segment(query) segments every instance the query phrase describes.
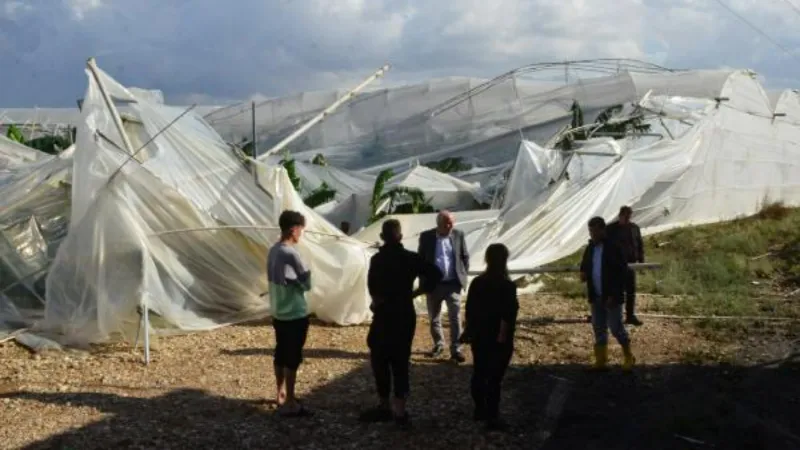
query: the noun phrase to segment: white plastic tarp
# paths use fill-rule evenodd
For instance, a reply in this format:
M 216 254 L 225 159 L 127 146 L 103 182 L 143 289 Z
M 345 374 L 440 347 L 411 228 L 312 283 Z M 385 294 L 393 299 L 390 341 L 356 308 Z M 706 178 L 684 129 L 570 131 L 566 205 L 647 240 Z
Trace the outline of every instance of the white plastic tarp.
M 165 129 L 182 111 L 142 100 L 100 71 L 104 85 L 114 98 L 129 101 L 146 136 L 155 137 L 146 149 L 146 156 L 121 166 L 129 157 L 104 105 L 97 85 L 91 76 L 84 103 L 85 124 L 79 127 L 75 154 L 72 222 L 69 234 L 61 246 L 47 278 L 47 294 L 44 320 L 38 328 L 60 335 L 60 341 L 83 343 L 104 340 L 119 332 L 130 337 L 137 328 L 137 307 L 143 304 L 156 314 L 153 324 L 157 329 L 199 330 L 263 316 L 267 313 L 265 262 L 267 248 L 278 240 L 277 219 L 283 207 L 299 208 L 309 219 L 309 229 L 300 251 L 307 259 L 314 274 L 314 288 L 310 297 L 310 309 L 323 320 L 344 324 L 363 322 L 369 316 L 365 275 L 367 254 L 363 247 L 345 238 L 302 204 L 282 169 L 268 169 L 266 176 L 261 169 L 258 186 L 253 176 L 222 140 L 192 112 Z
M 386 218 L 396 219 L 400 222 L 403 235 L 403 244 L 406 248 L 416 251 L 420 234 L 425 231 L 436 227 L 437 212 L 429 214 L 407 214 L 391 215 Z M 454 212 L 455 226 L 465 233 L 470 248 L 478 243 L 471 240 L 479 236 L 478 232 L 496 220 L 498 216 L 498 210 L 476 210 L 469 211 Z M 352 236 L 365 243 L 381 243 L 380 237 L 382 221 L 371 224 Z
M 387 182 L 384 188 L 384 193 L 394 188 L 401 187 L 417 189 L 421 190 L 434 209 L 468 210 L 474 209 L 478 206 L 479 192 L 479 184 L 466 182 L 448 174 L 442 173 L 424 166 L 419 165 L 409 170 L 394 176 Z M 327 211 L 324 216 L 332 223 L 337 224 L 345 221 L 351 224 L 352 229 L 357 230 L 368 224 L 372 210 L 373 183 L 368 189 L 352 194 Z M 380 212 L 384 208 L 380 208 L 375 212 Z
M 301 180 L 301 187 L 300 191 L 303 196 L 307 196 L 324 183 L 336 192 L 335 197 L 336 201 L 341 201 L 354 194 L 371 192 L 375 182 L 376 176 L 353 171 L 346 170 L 331 166 L 323 166 L 301 161 L 295 161 L 295 166 L 297 175 Z
M 158 329 L 205 329 L 266 314 L 264 261 L 267 248 L 277 240 L 277 217 L 285 207 L 302 211 L 310 221 L 299 251 L 311 266 L 315 286 L 310 295 L 311 309 L 323 320 L 342 324 L 359 323 L 369 318 L 365 278 L 370 244 L 376 240 L 380 224 L 374 224 L 349 239 L 302 202 L 283 169 L 255 164 L 257 177 L 195 113 L 190 113 L 163 132 L 112 179 L 108 179 L 129 156 L 115 130 L 94 82 L 90 80 L 74 155 L 71 229 L 48 273 L 44 329 L 62 333 L 66 341 L 88 342 L 105 339 L 117 332 L 132 333 L 137 325 L 136 306 L 144 301 L 158 316 L 154 322 Z M 586 224 L 592 216 L 615 217 L 621 204 L 634 205 L 634 219 L 649 232 L 689 224 L 725 220 L 756 212 L 767 200 L 800 206 L 800 103 L 795 92 L 786 91 L 773 104 L 755 79 L 745 72 L 734 72 L 715 96 L 728 97 L 717 105 L 712 99 L 651 93 L 644 106 L 663 115 L 648 122 L 662 137 L 590 140 L 581 150 L 611 148 L 618 157 L 575 155 L 568 160 L 567 178 L 500 210 L 456 212 L 457 225 L 466 231 L 474 271 L 483 267 L 483 252 L 490 243 L 503 242 L 511 251 L 511 267 L 525 269 L 552 262 L 579 249 L 587 240 Z M 111 95 L 130 102 L 135 121 L 127 125 L 134 142 L 144 143 L 183 111 L 148 102 L 101 74 Z M 454 130 L 469 142 L 460 149 L 468 153 L 495 147 L 501 150 L 485 159 L 505 163 L 512 161 L 521 136 L 513 131 L 499 138 L 487 124 L 480 139 L 451 114 L 425 125 L 429 131 Z M 561 92 L 556 98 L 529 93 L 562 112 L 533 108 L 537 121 L 550 116 L 550 127 L 559 127 L 576 92 L 591 96 L 585 84 Z M 414 248 L 419 231 L 435 226 L 435 215 L 400 216 L 407 244 Z M 415 152 L 401 146 L 379 157 L 389 161 L 400 160 Z M 626 96 L 624 88 L 593 100 L 598 107 Z M 609 77 L 591 86 L 624 84 L 624 77 Z M 486 125 L 492 116 L 477 114 L 469 119 Z M 411 120 L 411 136 L 422 126 Z M 406 130 L 397 122 L 393 132 Z M 406 111 L 401 117 L 419 117 Z
M 701 134 L 691 145 L 686 145 L 685 150 L 691 162 L 684 171 L 665 168 L 653 189 L 634 206 L 635 214 L 639 222 L 650 227 L 652 232 L 683 225 L 717 222 L 755 213 L 767 202 L 780 201 L 788 205 L 800 205 L 800 105 L 796 92 L 786 91 L 780 98 L 773 110 L 769 99 L 757 81 L 747 73 L 739 72 L 729 78 L 719 96 L 731 99 L 724 102 L 699 126 Z M 786 116 L 777 116 L 773 113 L 782 113 Z
M 0 176 L 0 271 L 0 329 L 3 322 L 9 323 L 24 324 L 27 318 L 40 316 L 44 305 L 44 283 L 50 263 L 58 246 L 67 233 L 70 207 L 70 187 L 65 181 L 69 180 L 72 162 L 68 159 L 43 154 L 42 158 L 34 162 L 5 169 Z
M 506 187 L 502 206 L 516 205 L 546 189 L 551 183 L 558 179 L 564 163 L 561 151 L 554 149 L 545 149 L 533 142 L 525 140 L 520 143 L 518 153 L 509 177 Z
M 551 262 L 578 250 L 587 240 L 586 224 L 592 216 L 614 219 L 621 205 L 633 205 L 634 219 L 650 233 L 683 225 L 723 221 L 754 213 L 768 201 L 781 201 L 789 205 L 800 205 L 800 130 L 800 104 L 795 93 L 786 93 L 776 105 L 786 116 L 774 117 L 768 98 L 758 83 L 747 72 L 737 72 L 730 77 L 719 95 L 731 99 L 718 107 L 701 105 L 692 115 L 699 119 L 694 126 L 675 140 L 663 139 L 653 144 L 630 149 L 619 160 L 592 177 L 563 180 L 529 208 L 526 217 L 512 216 L 516 207 L 502 213 L 496 224 L 481 231 L 480 244 L 472 250 L 473 266 L 481 264 L 479 256 L 489 242 L 502 242 L 510 248 L 513 268 L 530 268 Z M 677 99 L 676 104 L 685 106 L 685 99 Z
M 0 176 L 5 171 L 12 168 L 41 160 L 49 156 L 43 152 L 18 143 L 0 134 Z

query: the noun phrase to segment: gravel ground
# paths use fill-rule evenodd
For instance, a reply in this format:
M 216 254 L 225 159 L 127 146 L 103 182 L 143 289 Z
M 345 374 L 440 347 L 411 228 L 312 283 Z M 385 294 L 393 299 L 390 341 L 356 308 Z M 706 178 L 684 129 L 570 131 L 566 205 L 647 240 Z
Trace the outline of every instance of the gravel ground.
M 382 448 L 706 448 L 692 440 L 731 448 L 754 443 L 780 449 L 800 433 L 800 418 L 794 418 L 800 399 L 796 365 L 769 370 L 727 363 L 754 358 L 747 348 L 757 349 L 766 360 L 770 348 L 797 338 L 797 330 L 765 326 L 742 335 L 711 335 L 688 324 L 656 320 L 631 330 L 640 367 L 631 375 L 622 374 L 617 367 L 601 375 L 586 370 L 591 348 L 591 327 L 582 321 L 582 304 L 552 296 L 542 295 L 523 299 L 514 359 L 505 381 L 502 410 L 513 428 L 505 434 L 487 434 L 471 420 L 471 403 L 468 387 L 471 361 L 458 367 L 446 361 L 431 361 L 423 355 L 431 346 L 426 319 L 420 317 L 414 346 L 411 408 L 415 428 L 405 433 L 389 425 L 363 425 L 357 422 L 358 411 L 375 403 L 365 344 L 367 328 L 312 325 L 298 382 L 299 394 L 316 413 L 309 419 L 284 419 L 273 415 L 274 378 L 271 372 L 272 329 L 266 323 L 241 325 L 208 332 L 155 340 L 151 366 L 143 366 L 141 353 L 121 344 L 100 347 L 90 354 L 78 352 L 32 354 L 13 342 L 0 344 L 0 448 L 56 449 L 132 448 Z M 732 416 L 720 413 L 733 394 L 740 411 L 755 411 Z M 615 345 L 610 358 L 617 364 L 622 357 Z

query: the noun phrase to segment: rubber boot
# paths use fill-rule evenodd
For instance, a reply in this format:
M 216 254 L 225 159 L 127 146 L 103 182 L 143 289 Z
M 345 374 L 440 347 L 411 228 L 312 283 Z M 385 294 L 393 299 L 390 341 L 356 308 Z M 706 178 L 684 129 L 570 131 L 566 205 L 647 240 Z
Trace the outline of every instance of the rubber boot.
M 608 357 L 608 350 L 607 345 L 601 345 L 599 344 L 594 346 L 595 362 L 593 368 L 597 370 L 602 370 L 606 369 Z
M 623 365 L 623 371 L 631 371 L 635 363 L 635 358 L 632 352 L 630 344 L 627 344 L 622 346 L 624 358 Z

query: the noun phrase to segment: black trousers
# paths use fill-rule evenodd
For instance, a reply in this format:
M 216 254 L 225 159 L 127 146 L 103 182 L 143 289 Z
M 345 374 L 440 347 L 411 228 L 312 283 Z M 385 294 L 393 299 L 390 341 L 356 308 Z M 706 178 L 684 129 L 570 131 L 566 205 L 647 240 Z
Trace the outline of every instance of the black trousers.
M 379 397 L 385 399 L 390 397 L 393 385 L 395 398 L 404 399 L 408 397 L 410 390 L 410 383 L 409 379 L 411 351 L 416 325 L 416 315 L 414 311 L 410 313 L 404 312 L 397 314 L 383 313 L 376 313 L 370 326 L 367 341 L 370 351 L 371 364 Z
M 635 315 L 636 287 L 636 274 L 635 270 L 628 268 L 626 271 L 624 286 L 624 293 L 625 309 L 627 317 L 631 317 Z
M 473 364 L 473 373 L 471 381 L 471 391 L 476 410 L 484 415 L 489 419 L 497 419 L 499 412 L 502 380 L 510 363 L 513 351 L 513 343 L 500 344 L 491 341 L 487 342 L 472 342 Z
M 303 351 L 307 336 L 310 322 L 308 317 L 286 321 L 275 319 L 272 322 L 275 333 L 276 343 L 274 353 L 274 365 L 296 371 L 303 360 Z

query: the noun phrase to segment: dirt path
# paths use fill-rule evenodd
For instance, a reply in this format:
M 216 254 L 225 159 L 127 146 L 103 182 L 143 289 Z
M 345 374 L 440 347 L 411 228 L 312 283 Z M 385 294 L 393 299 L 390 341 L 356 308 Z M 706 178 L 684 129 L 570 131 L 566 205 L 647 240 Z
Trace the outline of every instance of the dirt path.
M 631 331 L 640 365 L 634 375 L 623 375 L 618 368 L 602 375 L 586 371 L 592 341 L 589 325 L 578 320 L 549 321 L 546 317 L 581 317 L 583 304 L 550 296 L 539 296 L 523 300 L 515 357 L 504 386 L 503 409 L 513 427 L 506 435 L 486 434 L 471 421 L 471 402 L 468 392 L 470 362 L 459 367 L 446 362 L 430 361 L 422 355 L 430 346 L 426 320 L 420 318 L 414 347 L 411 406 L 414 416 L 414 431 L 405 434 L 387 426 L 363 426 L 356 421 L 359 410 L 375 402 L 365 345 L 366 327 L 312 327 L 308 342 L 307 360 L 299 376 L 300 394 L 317 413 L 310 419 L 280 419 L 272 415 L 273 377 L 271 373 L 272 329 L 262 324 L 230 327 L 210 332 L 158 340 L 150 368 L 141 365 L 141 355 L 119 344 L 90 355 L 77 353 L 31 354 L 14 343 L 0 344 L 0 447 L 5 448 L 382 448 L 607 448 L 710 448 L 798 448 L 792 435 L 800 435 L 800 390 L 797 364 L 773 370 L 729 363 L 772 357 L 771 352 L 798 338 L 797 330 L 773 326 L 700 329 L 690 324 L 653 320 Z M 622 355 L 613 347 L 611 361 L 618 362 Z

